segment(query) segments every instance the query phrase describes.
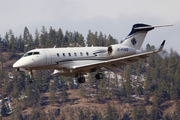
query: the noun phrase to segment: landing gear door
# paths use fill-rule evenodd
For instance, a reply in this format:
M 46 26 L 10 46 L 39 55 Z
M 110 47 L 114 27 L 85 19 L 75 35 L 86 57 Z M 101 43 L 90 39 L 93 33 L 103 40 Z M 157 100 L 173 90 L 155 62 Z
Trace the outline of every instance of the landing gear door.
M 51 54 L 48 50 L 44 50 L 45 56 L 46 56 L 46 60 L 45 65 L 50 65 L 52 63 L 52 59 Z

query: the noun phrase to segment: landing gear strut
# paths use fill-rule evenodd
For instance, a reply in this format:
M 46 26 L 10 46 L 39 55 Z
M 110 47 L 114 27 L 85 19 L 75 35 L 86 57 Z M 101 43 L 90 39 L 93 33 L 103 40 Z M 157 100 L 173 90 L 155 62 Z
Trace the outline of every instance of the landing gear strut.
M 101 73 L 97 73 L 95 76 L 96 79 L 103 79 L 103 74 Z
M 33 74 L 32 70 L 29 70 L 28 72 L 30 77 L 29 82 L 30 83 L 32 83 L 34 81 Z

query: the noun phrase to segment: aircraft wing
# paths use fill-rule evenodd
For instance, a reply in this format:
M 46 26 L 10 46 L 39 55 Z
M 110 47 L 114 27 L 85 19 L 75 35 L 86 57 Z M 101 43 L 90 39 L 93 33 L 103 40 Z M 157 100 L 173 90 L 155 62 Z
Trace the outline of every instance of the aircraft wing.
M 159 49 L 152 51 L 147 52 L 133 55 L 122 57 L 114 59 L 112 59 L 104 61 L 97 62 L 89 64 L 82 65 L 78 66 L 73 66 L 72 70 L 73 69 L 76 69 L 84 71 L 85 70 L 94 68 L 99 67 L 104 67 L 111 70 L 114 70 L 120 66 L 130 64 L 137 61 L 142 60 L 148 57 L 152 54 L 162 51 L 163 47 L 165 43 L 165 40 L 164 40 L 159 48 Z

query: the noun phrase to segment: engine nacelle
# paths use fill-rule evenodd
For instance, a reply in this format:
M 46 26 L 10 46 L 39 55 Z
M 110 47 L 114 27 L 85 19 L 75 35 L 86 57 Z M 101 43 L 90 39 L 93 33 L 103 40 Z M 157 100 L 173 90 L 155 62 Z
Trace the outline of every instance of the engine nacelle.
M 143 52 L 140 50 L 136 50 L 136 54 L 139 54 Z
M 120 45 L 122 44 L 119 44 L 115 45 L 110 45 L 107 50 L 109 55 L 112 57 L 114 57 L 114 58 L 126 56 L 136 54 L 136 49 L 130 47 L 124 46 Z

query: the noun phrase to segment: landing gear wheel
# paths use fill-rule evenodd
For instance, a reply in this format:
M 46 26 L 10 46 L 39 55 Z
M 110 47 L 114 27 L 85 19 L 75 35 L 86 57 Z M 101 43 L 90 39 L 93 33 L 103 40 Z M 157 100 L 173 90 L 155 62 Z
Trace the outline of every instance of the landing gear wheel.
M 85 78 L 83 77 L 81 77 L 77 79 L 78 81 L 78 83 L 85 83 Z
M 95 75 L 96 79 L 103 79 L 103 74 L 101 73 L 99 73 Z

